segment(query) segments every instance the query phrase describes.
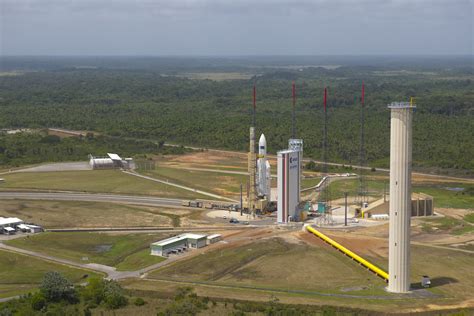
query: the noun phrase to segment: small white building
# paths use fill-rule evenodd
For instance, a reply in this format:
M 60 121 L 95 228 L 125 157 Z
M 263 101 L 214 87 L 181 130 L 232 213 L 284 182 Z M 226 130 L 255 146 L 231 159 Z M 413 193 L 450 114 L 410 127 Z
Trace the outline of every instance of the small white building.
M 222 235 L 220 234 L 214 234 L 207 236 L 207 245 L 213 244 L 221 240 L 222 240 Z
M 100 169 L 134 169 L 135 165 L 132 158 L 128 158 L 122 159 L 118 154 L 112 153 L 107 153 L 107 157 L 95 157 L 89 154 L 89 164 L 93 170 Z
M 14 228 L 10 227 L 4 227 L 3 230 L 4 233 L 8 235 L 11 235 L 16 233 L 16 230 Z
M 20 219 L 16 217 L 0 217 L 0 228 L 11 227 L 15 229 L 18 225 L 23 224 L 23 221 Z
M 21 230 L 21 231 L 27 233 L 25 232 L 34 233 L 38 233 L 43 231 L 43 228 L 40 226 L 28 224 L 21 224 L 16 227 Z
M 177 254 L 185 251 L 189 248 L 194 248 L 196 249 L 204 247 L 207 245 L 206 235 L 202 235 L 190 233 L 185 233 L 180 235 L 168 238 L 151 244 L 151 255 L 167 257 L 170 254 Z

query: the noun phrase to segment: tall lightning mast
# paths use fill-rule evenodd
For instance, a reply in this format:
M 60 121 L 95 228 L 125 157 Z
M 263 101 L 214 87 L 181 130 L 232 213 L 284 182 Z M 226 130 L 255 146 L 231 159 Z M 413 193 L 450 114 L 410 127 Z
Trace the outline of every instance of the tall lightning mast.
M 296 119 L 295 115 L 296 97 L 296 90 L 295 83 L 293 80 L 292 85 L 292 137 L 293 139 L 296 138 Z
M 359 179 L 358 198 L 361 208 L 363 207 L 364 203 L 368 201 L 367 193 L 367 185 L 365 176 L 365 172 L 364 168 L 366 164 L 365 136 L 365 86 L 363 81 L 362 83 L 361 100 L 360 119 L 360 139 L 359 162 L 360 167 L 359 170 Z
M 249 188 L 248 209 L 251 215 L 255 216 L 256 209 L 257 195 L 256 174 L 257 170 L 256 165 L 255 138 L 256 113 L 256 86 L 254 83 L 253 90 L 253 100 L 252 117 L 252 121 L 250 129 L 250 145 L 248 159 Z
M 323 142 L 323 176 L 328 176 L 328 129 L 327 106 L 327 94 L 328 90 L 325 86 L 324 93 L 323 101 L 324 109 L 324 119 Z M 330 209 L 330 197 L 329 184 L 330 180 L 328 179 L 324 182 L 322 196 L 322 201 L 325 205 L 325 213 L 328 213 Z M 325 221 L 330 221 L 329 216 Z

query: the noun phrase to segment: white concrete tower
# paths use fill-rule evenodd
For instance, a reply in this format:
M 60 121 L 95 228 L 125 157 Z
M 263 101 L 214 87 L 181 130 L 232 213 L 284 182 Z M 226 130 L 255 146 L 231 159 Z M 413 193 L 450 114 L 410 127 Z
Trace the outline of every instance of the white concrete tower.
M 389 236 L 389 278 L 388 291 L 396 293 L 407 293 L 410 289 L 410 231 L 411 209 L 411 179 L 412 157 L 412 117 L 414 106 L 408 102 L 394 102 L 389 105 L 391 112 L 391 138 L 390 161 L 390 200 L 389 207 L 390 211 Z

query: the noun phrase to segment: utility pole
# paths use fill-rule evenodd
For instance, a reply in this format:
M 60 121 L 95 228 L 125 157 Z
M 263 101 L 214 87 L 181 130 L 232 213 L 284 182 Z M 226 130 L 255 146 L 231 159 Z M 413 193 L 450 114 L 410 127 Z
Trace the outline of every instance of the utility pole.
M 347 226 L 347 199 L 348 193 L 346 192 L 344 192 L 345 204 L 345 226 Z
M 242 217 L 243 213 L 243 199 L 242 195 L 243 187 L 242 183 L 240 183 L 240 214 Z

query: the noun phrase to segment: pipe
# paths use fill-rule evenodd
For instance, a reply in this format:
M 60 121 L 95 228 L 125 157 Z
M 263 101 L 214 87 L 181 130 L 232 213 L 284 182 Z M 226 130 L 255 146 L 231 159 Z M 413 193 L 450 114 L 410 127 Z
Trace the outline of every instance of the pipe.
M 387 282 L 389 277 L 388 273 L 384 271 L 368 261 L 359 256 L 330 238 L 322 233 L 318 231 L 309 225 L 307 225 L 306 228 L 307 230 L 323 240 L 336 248 L 342 252 L 358 262 L 382 278 Z

